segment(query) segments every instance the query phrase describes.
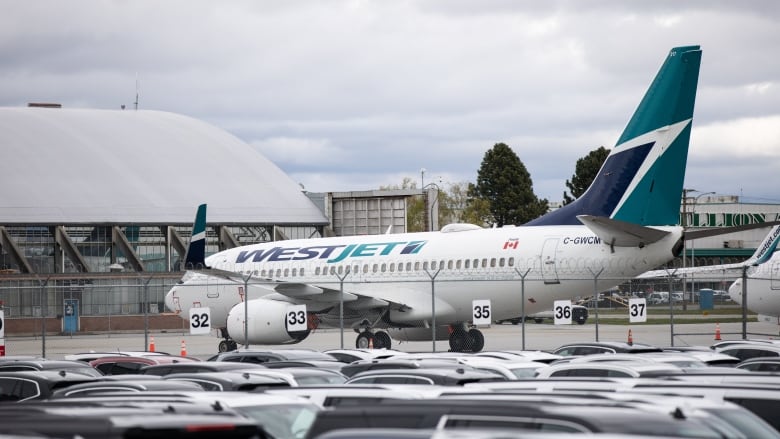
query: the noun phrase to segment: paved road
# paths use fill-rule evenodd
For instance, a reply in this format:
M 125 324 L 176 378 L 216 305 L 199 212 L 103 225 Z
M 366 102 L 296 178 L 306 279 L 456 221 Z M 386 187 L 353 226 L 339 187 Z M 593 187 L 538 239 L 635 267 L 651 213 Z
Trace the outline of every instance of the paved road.
M 144 333 L 67 336 L 27 337 L 5 338 L 6 355 L 43 355 L 52 359 L 61 359 L 65 355 L 78 352 L 124 350 L 144 350 Z M 598 337 L 599 341 L 626 341 L 630 327 L 634 341 L 662 346 L 677 345 L 711 345 L 715 338 L 716 326 L 714 322 L 676 325 L 673 344 L 669 325 L 598 325 Z M 569 342 L 596 340 L 596 326 L 591 323 L 583 325 L 561 325 L 526 323 L 525 349 L 548 350 Z M 218 338 L 205 335 L 194 336 L 184 333 L 149 333 L 154 338 L 156 350 L 179 354 L 184 340 L 188 355 L 204 359 L 216 353 Z M 483 330 L 486 339 L 485 350 L 497 350 L 522 349 L 522 325 L 507 325 L 494 325 Z M 252 346 L 252 348 L 307 348 L 323 350 L 341 347 L 341 336 L 338 330 L 319 330 L 297 345 L 275 346 Z M 748 326 L 748 338 L 778 338 L 778 325 L 770 323 L 751 322 Z M 410 352 L 431 352 L 432 342 L 394 342 L 394 349 Z M 721 339 L 741 339 L 741 323 L 720 323 Z M 347 330 L 344 335 L 344 347 L 354 347 L 355 333 Z M 436 351 L 447 351 L 448 343 L 443 340 L 436 342 Z

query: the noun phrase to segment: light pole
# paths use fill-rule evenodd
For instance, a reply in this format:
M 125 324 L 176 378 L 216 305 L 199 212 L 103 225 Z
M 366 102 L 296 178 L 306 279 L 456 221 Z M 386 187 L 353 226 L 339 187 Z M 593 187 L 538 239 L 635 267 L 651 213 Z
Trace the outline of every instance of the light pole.
M 438 227 L 438 209 L 436 217 L 434 214 L 434 206 L 435 208 L 438 201 L 439 195 L 441 188 L 435 183 L 431 182 L 422 188 L 423 194 L 427 203 L 428 197 L 426 191 L 427 188 L 432 187 L 436 189 L 436 196 L 430 204 L 430 210 L 426 209 L 425 213 L 429 220 L 430 224 L 429 228 L 426 220 L 426 224 L 425 224 L 427 231 L 434 231 L 439 228 L 434 226 L 435 223 Z M 436 218 L 436 221 L 433 219 Z

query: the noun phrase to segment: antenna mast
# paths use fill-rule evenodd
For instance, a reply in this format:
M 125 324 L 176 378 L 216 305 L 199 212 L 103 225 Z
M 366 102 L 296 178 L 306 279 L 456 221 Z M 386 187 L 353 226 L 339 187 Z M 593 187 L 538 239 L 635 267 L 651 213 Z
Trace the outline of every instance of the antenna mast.
M 139 100 L 139 84 L 138 73 L 136 73 L 136 90 L 134 106 L 137 112 Z

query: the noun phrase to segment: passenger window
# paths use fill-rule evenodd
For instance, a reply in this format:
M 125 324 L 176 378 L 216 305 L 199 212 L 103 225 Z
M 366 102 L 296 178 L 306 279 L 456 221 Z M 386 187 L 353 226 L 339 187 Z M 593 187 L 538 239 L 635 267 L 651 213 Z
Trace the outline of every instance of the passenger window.
M 490 261 L 490 267 L 494 268 L 495 266 L 496 268 L 496 260 L 495 258 L 491 258 Z
M 289 268 L 285 268 L 287 269 L 284 269 L 284 278 L 289 277 Z
M 368 264 L 364 264 L 363 267 L 363 273 L 366 274 L 369 272 L 369 266 Z
M 407 262 L 406 265 L 406 271 L 412 271 L 412 264 L 411 262 Z
M 452 260 L 448 260 L 447 264 L 447 268 L 450 270 L 454 269 L 453 268 L 453 262 Z
M 462 262 L 461 260 L 457 260 L 456 263 L 456 269 L 460 270 L 461 268 Z
M 465 260 L 464 263 L 464 267 L 465 269 L 469 269 L 470 267 L 470 260 Z
M 395 263 L 390 263 L 389 266 L 389 271 L 392 272 L 390 273 L 395 272 Z
M 315 267 L 315 275 L 319 275 L 320 273 L 320 267 Z
M 514 265 L 514 257 L 510 257 L 508 260 L 508 266 L 513 267 Z
M 499 261 L 499 267 L 504 267 L 505 265 L 505 260 L 504 258 L 500 258 Z
M 292 277 L 296 277 L 297 275 L 297 268 L 293 268 L 292 271 Z

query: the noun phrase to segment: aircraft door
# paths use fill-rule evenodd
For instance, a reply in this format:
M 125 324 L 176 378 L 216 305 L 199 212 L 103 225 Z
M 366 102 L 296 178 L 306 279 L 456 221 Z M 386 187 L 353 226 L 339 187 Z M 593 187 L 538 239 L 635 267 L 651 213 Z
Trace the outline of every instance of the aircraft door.
M 560 283 L 557 271 L 556 262 L 556 252 L 559 239 L 557 238 L 548 238 L 544 241 L 541 257 L 541 269 L 543 278 L 545 284 L 556 284 Z
M 229 282 L 229 281 L 215 277 L 209 276 L 206 281 L 207 287 L 207 298 L 219 298 L 225 287 L 225 282 Z
M 770 289 L 775 290 L 780 289 L 780 263 L 776 262 L 773 262 L 770 269 Z M 748 281 L 748 287 L 750 284 Z

